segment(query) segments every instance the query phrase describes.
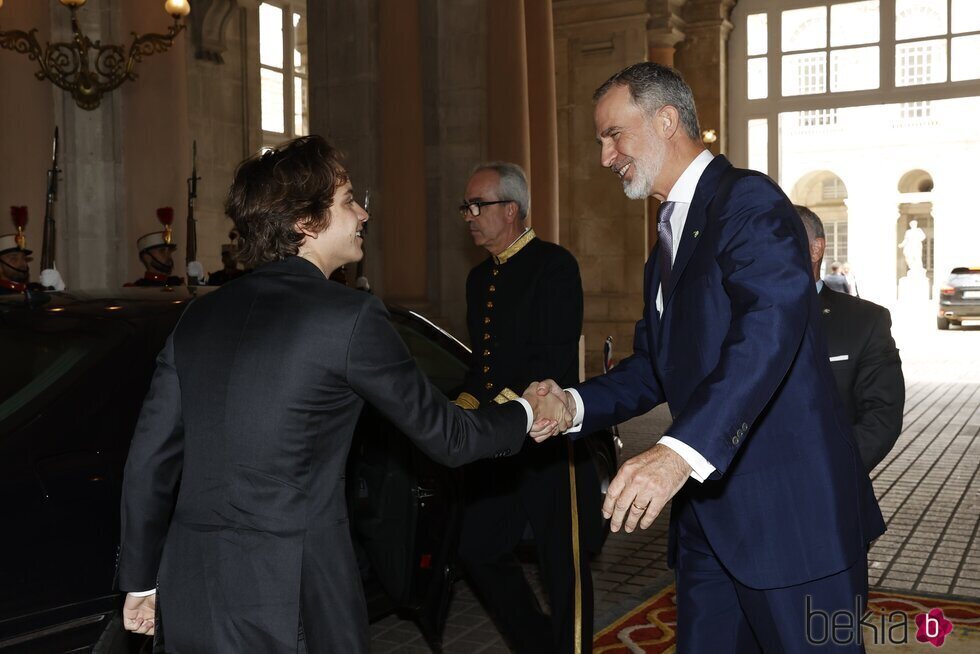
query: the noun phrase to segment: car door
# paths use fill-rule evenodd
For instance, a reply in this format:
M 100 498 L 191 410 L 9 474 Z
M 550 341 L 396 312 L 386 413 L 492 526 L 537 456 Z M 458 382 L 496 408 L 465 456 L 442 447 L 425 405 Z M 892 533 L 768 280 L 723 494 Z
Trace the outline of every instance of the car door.
M 119 531 L 119 501 L 122 467 L 135 420 L 152 371 L 154 346 L 160 349 L 162 337 L 153 345 L 137 324 L 122 320 L 93 320 L 61 314 L 4 326 L 0 355 L 23 383 L 11 381 L 0 399 L 0 518 L 7 534 L 0 545 L 0 616 L 0 645 L 25 643 L 26 651 L 58 651 L 95 642 L 120 600 L 112 582 Z
M 348 500 L 350 504 L 351 526 L 372 617 L 396 608 L 411 613 L 429 643 L 439 643 L 448 608 L 462 508 L 461 473 L 433 462 L 418 450 L 399 430 L 367 405 L 359 421 L 348 465 Z M 423 372 L 444 393 L 451 397 L 462 382 L 467 369 L 465 348 L 416 314 L 393 310 L 392 321 Z

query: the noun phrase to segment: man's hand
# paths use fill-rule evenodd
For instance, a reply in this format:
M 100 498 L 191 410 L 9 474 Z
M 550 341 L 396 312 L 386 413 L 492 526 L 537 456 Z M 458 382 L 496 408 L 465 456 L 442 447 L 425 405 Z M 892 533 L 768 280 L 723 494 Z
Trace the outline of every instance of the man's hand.
M 564 390 L 553 379 L 548 379 L 537 383 L 536 388 L 536 393 L 540 396 L 552 395 L 563 403 L 565 407 L 565 420 L 559 422 L 558 430 L 562 432 L 566 431 L 571 428 L 576 414 L 576 404 L 571 394 Z
M 154 635 L 155 617 L 156 593 L 150 595 L 139 597 L 127 594 L 122 612 L 124 629 L 140 634 Z
M 536 392 L 538 382 L 532 382 L 524 392 L 523 397 L 531 406 L 535 420 L 530 433 L 531 437 L 537 442 L 543 442 L 560 431 L 560 425 L 568 421 L 566 407 L 563 401 L 550 394 L 540 394 Z
M 692 469 L 679 454 L 665 445 L 657 444 L 652 448 L 630 459 L 623 464 L 609 486 L 602 509 L 604 517 L 611 519 L 611 531 L 617 532 L 625 521 L 625 531 L 631 533 L 639 523 L 641 530 L 650 527 L 665 505 L 681 488 L 689 477 Z

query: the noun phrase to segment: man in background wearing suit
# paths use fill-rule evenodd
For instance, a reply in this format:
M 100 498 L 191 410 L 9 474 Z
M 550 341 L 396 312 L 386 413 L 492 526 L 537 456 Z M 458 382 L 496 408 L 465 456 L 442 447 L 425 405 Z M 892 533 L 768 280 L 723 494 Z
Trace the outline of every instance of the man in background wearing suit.
M 796 205 L 795 209 L 803 222 L 807 234 L 811 264 L 820 302 L 829 358 L 837 387 L 866 471 L 872 471 L 893 447 L 901 432 L 905 397 L 905 386 L 900 355 L 890 331 L 891 321 L 888 310 L 874 303 L 832 290 L 818 278 L 826 244 L 822 220 L 808 207 Z
M 672 497 L 669 560 L 675 569 L 678 652 L 796 652 L 835 647 L 827 623 L 808 619 L 808 612 L 847 611 L 855 623 L 862 618 L 867 592 L 867 544 L 884 531 L 884 523 L 833 386 L 802 225 L 785 194 L 766 176 L 737 168 L 703 148 L 691 90 L 675 70 L 647 61 L 619 71 L 596 91 L 594 117 L 602 164 L 619 177 L 628 198 L 659 198 L 658 240 L 645 269 L 645 311 L 636 325 L 633 354 L 607 373 L 566 391 L 548 380 L 537 389 L 566 398 L 573 427 L 589 432 L 642 414 L 666 401 L 673 421 L 656 446 L 626 462 L 609 487 L 603 509 L 614 529 L 648 528 Z M 863 652 L 858 626 L 837 651 Z
M 467 499 L 459 552 L 469 579 L 510 645 L 519 653 L 574 653 L 576 630 L 580 631 L 581 652 L 592 651 L 593 594 L 589 560 L 599 546 L 601 497 L 598 479 L 585 442 L 570 445 L 565 438 L 554 438 L 542 443 L 528 443 L 516 457 L 470 464 L 465 473 Z M 541 240 L 526 223 L 531 202 L 524 170 L 512 163 L 496 162 L 477 166 L 469 180 L 459 212 L 475 243 L 491 255 L 469 272 L 466 285 L 468 331 L 473 351 L 471 365 L 457 403 L 468 408 L 489 404 L 536 380 L 551 377 L 566 385 L 578 382 L 578 343 L 583 321 L 583 292 L 578 265 L 572 254 L 558 245 Z M 550 616 L 543 612 L 514 553 L 529 523 L 533 532 L 542 580 L 550 607 Z M 571 501 L 569 450 L 575 452 L 576 502 Z M 576 628 L 576 603 L 582 608 L 579 623 Z
M 836 261 L 831 263 L 830 268 L 830 272 L 823 278 L 824 285 L 828 286 L 833 291 L 850 295 L 851 291 L 850 283 L 845 275 L 842 271 L 842 264 Z
M 363 257 L 363 225 L 369 216 L 354 200 L 352 185 L 336 151 L 321 137 L 309 135 L 251 158 L 240 164 L 225 207 L 242 236 L 241 260 L 256 267 L 254 272 L 190 303 L 163 349 L 132 440 L 124 475 L 118 586 L 128 592 L 122 617 L 127 630 L 156 634 L 161 650 L 179 652 L 354 653 L 367 652 L 367 610 L 348 525 L 344 470 L 355 427 L 365 401 L 370 402 L 430 457 L 445 465 L 458 465 L 485 457 L 516 454 L 532 426 L 531 407 L 524 399 L 467 412 L 449 402 L 421 373 L 377 297 L 327 281 L 334 269 Z

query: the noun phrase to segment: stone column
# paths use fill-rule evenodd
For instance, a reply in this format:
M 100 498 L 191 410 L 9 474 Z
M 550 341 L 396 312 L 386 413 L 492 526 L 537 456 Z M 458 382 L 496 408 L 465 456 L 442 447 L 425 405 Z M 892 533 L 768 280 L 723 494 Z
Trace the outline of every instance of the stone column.
M 675 66 L 682 74 L 693 91 L 702 130 L 713 129 L 718 133 L 718 140 L 712 150 L 717 153 L 727 152 L 727 41 L 732 28 L 729 17 L 736 0 L 689 0 L 683 9 L 685 39 L 678 44 L 675 59 Z
M 345 154 L 345 162 L 360 200 L 363 190 L 371 189 L 371 220 L 365 246 L 364 271 L 376 293 L 386 294 L 382 244 L 382 226 L 389 206 L 398 207 L 397 203 L 380 192 L 380 152 L 378 84 L 378 4 L 376 0 L 353 2 L 346 0 L 326 0 L 308 3 L 308 46 L 310 66 L 310 130 L 327 138 Z M 316 38 L 312 35 L 330 35 L 330 38 Z
M 529 127 L 530 131 L 530 167 L 532 208 L 531 217 L 535 231 L 542 239 L 553 242 L 559 241 L 557 118 L 552 4 L 550 0 L 533 0 L 525 4 Z
M 487 71 L 487 154 L 489 159 L 515 162 L 530 174 L 531 170 L 530 124 L 528 96 L 527 45 L 526 41 L 524 0 L 492 0 L 487 3 L 487 38 L 488 44 Z
M 647 250 L 645 241 L 646 202 L 627 200 L 615 175 L 600 166 L 593 116 L 592 92 L 607 78 L 624 67 L 647 58 L 647 24 L 649 17 L 645 0 L 616 1 L 553 0 L 554 10 L 559 147 L 561 242 L 576 256 L 581 270 L 585 295 L 585 325 L 586 375 L 601 373 L 602 344 L 608 334 L 614 337 L 614 356 L 618 359 L 631 350 L 634 325 L 643 310 L 642 273 Z
M 422 101 L 422 83 L 418 0 L 400 0 L 396 2 L 379 2 L 379 57 L 378 80 L 381 183 L 383 210 L 381 233 L 384 256 L 384 291 L 386 299 L 403 304 L 418 305 L 427 301 L 427 228 L 425 162 Z
M 58 89 L 54 94 L 54 121 L 60 126 L 62 182 L 57 207 L 58 231 L 56 251 L 56 263 L 69 289 L 117 288 L 129 278 L 131 260 L 135 255 L 127 245 L 125 212 L 127 193 L 123 170 L 122 89 L 118 89 L 104 96 L 99 107 L 90 111 L 79 108 L 69 94 Z M 79 26 L 89 38 L 107 43 L 118 43 L 128 35 L 121 25 L 124 4 L 118 0 L 91 3 L 78 11 Z M 52 0 L 52 40 L 70 41 L 72 37 L 67 11 Z
M 670 3 L 655 3 L 651 10 L 651 15 L 647 34 L 648 42 L 648 61 L 667 66 L 674 67 L 676 46 L 684 37 L 683 30 L 683 22 L 676 10 Z M 646 237 L 647 251 L 650 252 L 658 240 L 657 219 L 660 202 L 651 196 L 647 201 L 647 216 Z

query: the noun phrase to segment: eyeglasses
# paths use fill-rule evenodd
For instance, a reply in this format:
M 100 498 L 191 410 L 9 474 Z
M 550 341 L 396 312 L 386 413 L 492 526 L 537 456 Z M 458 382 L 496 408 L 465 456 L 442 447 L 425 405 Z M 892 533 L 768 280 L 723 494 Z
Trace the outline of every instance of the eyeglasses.
M 467 213 L 468 213 L 474 217 L 480 216 L 482 207 L 492 205 L 514 202 L 511 200 L 498 200 L 496 201 L 481 201 L 466 203 L 459 206 L 459 210 L 461 217 L 465 218 Z

